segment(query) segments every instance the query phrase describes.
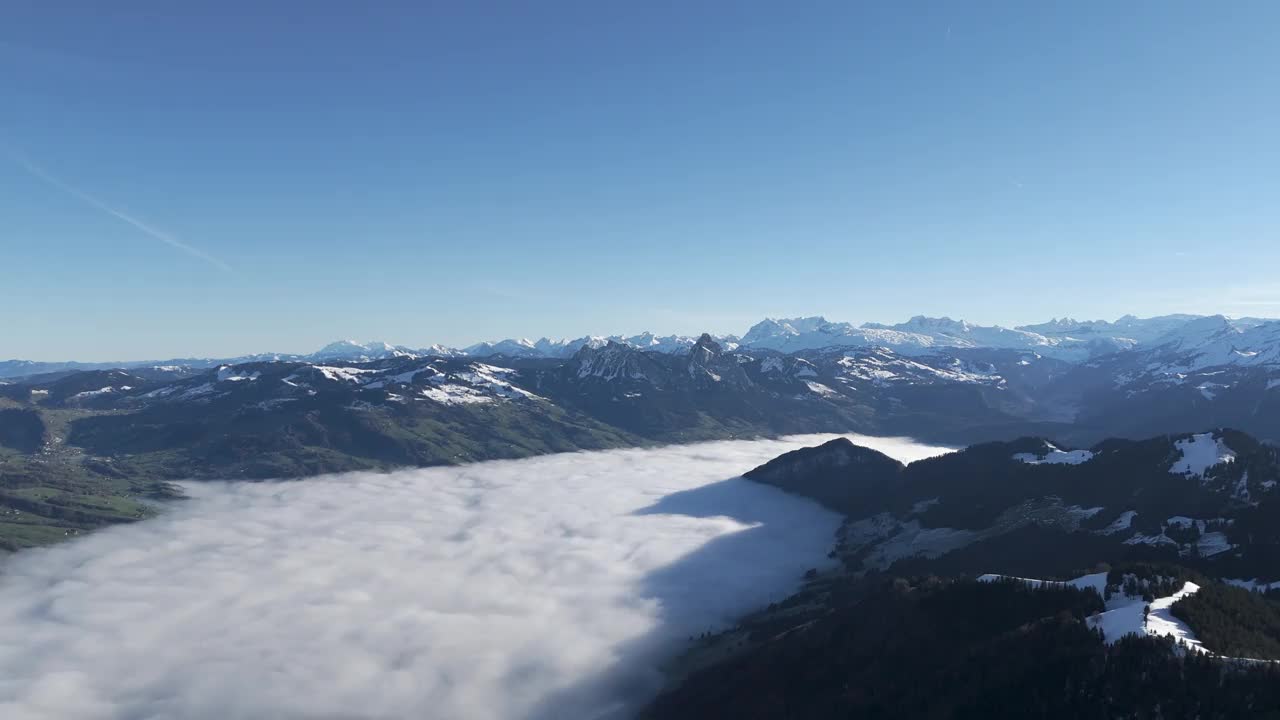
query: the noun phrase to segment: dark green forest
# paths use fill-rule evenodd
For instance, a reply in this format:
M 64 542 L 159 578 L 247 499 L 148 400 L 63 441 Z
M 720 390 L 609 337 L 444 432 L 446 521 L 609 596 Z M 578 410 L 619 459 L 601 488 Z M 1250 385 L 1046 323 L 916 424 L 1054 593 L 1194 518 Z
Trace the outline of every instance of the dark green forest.
M 1174 604 L 1171 609 L 1174 615 L 1188 624 L 1207 648 L 1225 656 L 1280 660 L 1280 603 L 1260 593 L 1215 583 L 1202 586 L 1200 590 Z
M 835 718 L 1095 718 L 1099 720 L 1115 718 L 1280 718 L 1280 671 L 1269 665 L 1234 664 L 1178 651 L 1169 640 L 1129 636 L 1110 646 L 1086 622 L 1087 615 L 1102 608 L 1097 593 L 1069 588 L 1033 589 L 1019 582 L 984 583 L 901 578 L 881 581 L 863 597 L 804 625 L 778 634 L 741 655 L 693 675 L 683 685 L 658 699 L 644 716 L 649 719 L 680 720 L 698 718 L 829 720 Z

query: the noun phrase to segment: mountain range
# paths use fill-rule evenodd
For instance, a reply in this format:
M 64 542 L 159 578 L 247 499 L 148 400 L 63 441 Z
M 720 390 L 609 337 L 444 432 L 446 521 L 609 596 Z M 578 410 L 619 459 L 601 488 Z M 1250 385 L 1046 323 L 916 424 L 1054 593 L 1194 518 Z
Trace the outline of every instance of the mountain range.
M 1216 342 L 1229 354 L 1238 344 L 1243 354 L 1280 336 L 1280 320 L 1178 314 L 1143 319 L 1128 315 L 1114 321 L 1078 321 L 1066 318 L 1012 328 L 974 325 L 961 320 L 918 316 L 897 324 L 829 322 L 821 316 L 762 320 L 742 335 L 712 335 L 715 340 L 728 349 L 773 350 L 785 353 L 830 348 L 884 348 L 908 355 L 933 353 L 946 348 L 982 348 L 1028 350 L 1045 356 L 1075 362 L 1120 351 L 1176 343 L 1188 347 Z M 417 348 L 380 342 L 335 341 L 309 354 L 265 353 L 224 358 L 179 358 L 159 360 L 84 363 L 17 360 L 0 361 L 0 379 L 60 371 L 140 367 L 151 365 L 200 368 L 265 361 L 329 361 L 366 362 L 398 357 L 470 357 L 569 358 L 583 347 L 600 348 L 612 342 L 647 351 L 667 353 L 687 353 L 698 337 L 681 335 L 660 336 L 647 332 L 635 335 L 587 336 L 574 339 L 510 339 L 477 343 L 460 349 L 437 344 Z M 1256 360 L 1275 362 L 1274 352 Z
M 948 319 L 915 318 L 898 326 L 857 328 L 816 318 L 764 321 L 736 340 L 639 336 L 518 345 L 529 351 L 482 355 L 439 348 L 413 350 L 382 344 L 335 343 L 308 356 L 256 356 L 247 360 L 149 363 L 98 368 L 76 367 L 0 379 L 0 488 L 23 489 L 27 512 L 54 519 L 72 513 L 86 527 L 147 513 L 147 495 L 165 495 L 168 481 L 190 479 L 299 477 L 326 472 L 446 464 L 585 449 L 820 432 L 904 435 L 942 444 L 963 445 L 1038 435 L 1077 445 L 1221 427 L 1237 428 L 1265 441 L 1280 441 L 1280 322 L 1170 315 L 1146 320 L 1125 317 L 1114 323 L 1061 320 L 1028 329 L 981 328 Z M 53 509 L 44 499 L 52 490 L 65 503 Z M 16 543 L 41 542 L 39 533 Z

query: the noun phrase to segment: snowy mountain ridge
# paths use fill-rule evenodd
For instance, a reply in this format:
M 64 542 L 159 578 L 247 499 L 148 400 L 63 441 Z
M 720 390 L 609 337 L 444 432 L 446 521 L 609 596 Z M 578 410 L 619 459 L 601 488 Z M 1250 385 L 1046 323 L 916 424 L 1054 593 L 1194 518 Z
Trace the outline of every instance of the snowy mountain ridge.
M 697 342 L 697 337 L 678 335 L 658 336 L 650 331 L 631 336 L 614 335 L 608 336 L 588 336 L 572 339 L 553 339 L 545 337 L 535 341 L 522 338 L 480 342 L 459 350 L 455 350 L 453 354 L 479 357 L 495 355 L 518 357 L 570 358 L 584 347 L 595 349 L 604 347 L 611 342 L 642 350 L 666 353 L 679 353 L 688 351 Z M 716 340 L 732 349 L 737 346 L 737 338 L 733 336 L 718 336 Z
M 1170 345 L 1198 351 L 1200 355 L 1226 357 L 1233 350 L 1239 351 L 1238 357 L 1257 357 L 1256 362 L 1274 362 L 1275 355 L 1265 353 L 1249 354 L 1257 347 L 1273 346 L 1280 337 L 1280 321 L 1252 319 L 1230 320 L 1222 316 L 1172 315 L 1143 319 L 1127 314 L 1113 323 L 1104 320 L 1080 321 L 1068 318 L 1055 319 L 1046 323 L 1009 328 L 975 325 L 962 320 L 917 316 L 898 324 L 865 323 L 859 327 L 846 322 L 831 322 L 820 316 L 801 318 L 768 318 L 752 327 L 742 338 L 743 348 L 762 348 L 786 352 L 833 347 L 884 347 L 906 355 L 934 352 L 940 348 L 990 348 L 1022 350 L 1077 363 L 1094 356 L 1138 348 Z M 1229 345 L 1226 350 L 1213 346 L 1215 342 Z
M 713 339 L 727 351 L 769 350 L 786 354 L 819 349 L 885 349 L 904 356 L 926 355 L 948 350 L 984 348 L 1024 351 L 1077 364 L 1115 355 L 1134 357 L 1125 351 L 1148 354 L 1133 372 L 1134 376 L 1152 372 L 1187 372 L 1220 365 L 1254 366 L 1280 364 L 1280 320 L 1253 318 L 1232 319 L 1222 316 L 1169 315 L 1142 319 L 1128 314 L 1112 322 L 1101 320 L 1082 321 L 1066 318 L 1012 328 L 976 325 L 963 320 L 918 315 L 898 324 L 834 322 L 820 316 L 763 319 L 741 335 L 712 335 Z M 182 358 L 165 360 L 89 363 L 16 360 L 0 361 L 0 377 L 16 377 L 41 373 L 159 365 L 201 368 L 260 361 L 331 361 L 366 362 L 399 357 L 493 357 L 569 359 L 583 348 L 603 348 L 611 342 L 641 350 L 671 354 L 691 351 L 698 336 L 644 332 L 633 335 L 592 335 L 575 338 L 510 338 L 476 343 L 463 348 L 434 344 L 420 348 L 378 341 L 338 340 L 308 354 L 265 353 L 227 358 Z

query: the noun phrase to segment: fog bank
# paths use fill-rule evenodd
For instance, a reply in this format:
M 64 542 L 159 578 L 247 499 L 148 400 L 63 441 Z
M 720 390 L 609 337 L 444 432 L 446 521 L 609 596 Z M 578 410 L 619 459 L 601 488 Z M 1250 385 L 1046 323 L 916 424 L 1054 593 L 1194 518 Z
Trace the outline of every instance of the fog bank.
M 690 635 L 716 628 L 795 589 L 804 570 L 825 563 L 839 518 L 815 504 L 735 476 L 783 452 L 834 436 L 804 436 L 770 441 L 730 441 L 651 449 L 578 453 L 383 474 L 351 473 L 290 482 L 189 484 L 191 497 L 154 520 L 105 530 L 57 547 L 19 553 L 0 576 L 0 716 L 9 720 L 343 718 L 414 718 L 484 720 L 603 717 L 626 713 L 661 681 L 656 664 Z M 849 437 L 906 461 L 942 451 L 905 440 Z

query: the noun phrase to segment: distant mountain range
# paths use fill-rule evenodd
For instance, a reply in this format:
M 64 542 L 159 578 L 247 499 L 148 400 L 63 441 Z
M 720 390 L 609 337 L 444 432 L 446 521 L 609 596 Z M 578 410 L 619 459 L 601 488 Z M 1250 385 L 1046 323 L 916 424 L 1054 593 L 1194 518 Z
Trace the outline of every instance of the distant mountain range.
M 729 350 L 772 350 L 784 353 L 831 348 L 885 348 L 903 355 L 927 354 L 950 348 L 982 348 L 1023 350 L 1075 363 L 1122 351 L 1173 345 L 1185 352 L 1197 352 L 1202 366 L 1225 364 L 1263 364 L 1277 361 L 1276 339 L 1280 337 L 1280 320 L 1178 314 L 1143 319 L 1127 315 L 1115 321 L 1079 321 L 1067 318 L 1011 328 L 974 325 L 961 320 L 917 316 L 898 324 L 863 323 L 831 322 L 822 317 L 766 319 L 752 326 L 743 336 L 713 335 L 713 339 Z M 636 335 L 586 336 L 574 339 L 506 339 L 457 348 L 438 345 L 417 348 L 380 342 L 335 341 L 310 354 L 266 353 L 226 358 L 202 358 L 88 363 L 16 360 L 0 361 L 0 379 L 55 372 L 152 366 L 179 366 L 198 368 L 266 361 L 307 362 L 331 361 L 364 362 L 401 357 L 458 357 L 569 358 L 583 348 L 601 348 L 611 342 L 650 352 L 679 353 L 689 352 L 698 338 L 684 335 L 660 336 L 647 332 Z
M 1037 435 L 1083 446 L 1111 437 L 1137 438 L 1223 427 L 1239 429 L 1267 442 L 1280 442 L 1280 321 L 1171 316 L 1144 320 L 1125 317 L 1114 323 L 1061 320 L 1027 329 L 978 328 L 956 320 L 917 318 L 893 327 L 852 326 L 816 318 L 761 321 L 740 339 L 639 336 L 531 343 L 504 341 L 482 349 L 410 349 L 378 343 L 335 343 L 309 355 L 50 368 L 10 363 L 10 376 L 0 380 L 0 488 L 37 488 L 164 494 L 163 482 L 182 479 L 301 477 L 326 472 L 432 465 L 587 449 L 817 432 L 910 436 L 937 443 L 959 445 Z M 83 507 L 91 498 L 78 500 L 80 517 L 99 517 Z M 147 511 L 130 505 L 127 516 Z
M 97 456 L 167 457 L 160 477 L 294 476 L 323 471 L 457 462 L 581 448 L 826 431 L 908 435 L 937 442 L 961 444 L 1039 433 L 1074 442 L 1188 431 L 1210 426 L 1240 428 L 1266 440 L 1280 440 L 1280 322 L 1238 326 L 1221 317 L 1190 318 L 1151 340 L 1076 361 L 1030 348 L 956 344 L 964 338 L 1000 339 L 1000 333 L 945 320 L 916 319 L 904 324 L 948 338 L 951 344 L 901 349 L 836 344 L 787 352 L 766 347 L 765 340 L 821 336 L 846 337 L 849 327 L 814 321 L 765 321 L 736 343 L 721 343 L 708 334 L 694 340 L 685 352 L 657 351 L 629 339 L 581 343 L 571 356 L 434 354 L 425 356 L 388 346 L 330 346 L 305 359 L 277 357 L 209 366 L 171 364 L 55 372 L 0 380 L 0 403 L 38 414 L 60 448 L 78 448 Z M 30 418 L 22 420 L 21 438 L 31 438 Z
M 0 362 L 0 378 L 14 378 L 40 374 L 73 371 L 151 367 L 181 367 L 197 369 L 255 362 L 322 362 L 327 361 L 368 362 L 393 358 L 462 357 L 568 358 L 584 347 L 602 347 L 610 342 L 620 343 L 637 349 L 666 353 L 687 352 L 696 341 L 696 337 L 673 335 L 659 337 L 647 332 L 632 336 L 588 337 L 555 340 L 544 338 L 538 340 L 514 339 L 478 343 L 461 349 L 435 344 L 420 349 L 378 341 L 360 342 L 352 340 L 335 341 L 312 353 L 302 354 L 267 353 L 221 358 L 177 358 L 161 360 L 102 362 L 6 360 Z M 731 346 L 736 346 L 736 337 L 718 338 Z
M 639 417 L 649 424 L 640 435 L 657 441 L 686 438 L 692 412 L 709 438 L 739 432 L 768 433 L 849 428 L 869 432 L 894 432 L 960 442 L 1007 437 L 1010 429 L 1063 424 L 1068 437 L 1087 442 L 1107 435 L 1138 436 L 1207 426 L 1233 426 L 1280 441 L 1280 320 L 1174 315 L 1146 319 L 1124 316 L 1115 322 L 1065 319 L 1012 329 L 976 326 L 946 318 L 917 317 L 893 327 L 873 324 L 857 327 L 820 318 L 764 319 L 740 338 L 628 335 L 573 340 L 507 340 L 457 349 L 440 347 L 414 349 L 382 343 L 335 342 L 309 355 L 258 355 L 227 360 L 177 359 L 157 363 L 85 364 L 0 363 L 9 395 L 48 389 L 53 399 L 83 408 L 138 407 L 162 397 L 149 395 L 159 382 L 188 380 L 199 387 L 212 370 L 259 367 L 253 371 L 272 376 L 291 374 L 294 367 L 362 367 L 342 383 L 366 392 L 365 402 L 387 403 L 386 394 L 405 396 L 388 383 L 367 387 L 362 382 L 389 368 L 395 378 L 417 367 L 439 382 L 453 369 L 480 363 L 503 368 L 511 384 L 531 391 L 560 407 L 584 406 L 618 428 L 634 432 Z M 752 418 L 724 417 L 725 410 L 698 406 L 708 400 L 689 393 L 706 390 L 689 382 L 688 370 L 714 385 L 717 397 L 733 395 L 734 413 Z M 649 403 L 687 405 L 681 420 L 634 412 Z M 77 399 L 58 400 L 57 380 L 94 392 L 118 389 Z M 459 404 L 455 396 L 433 392 L 415 398 L 450 405 Z M 509 400 L 482 384 L 470 389 L 499 403 Z M 800 399 L 814 402 L 778 416 L 778 405 Z M 713 347 L 717 362 L 691 357 Z M 108 371 L 125 371 L 132 379 L 116 383 Z M 214 395 L 222 394 L 225 383 L 212 383 Z M 709 429 L 727 421 L 730 428 Z

